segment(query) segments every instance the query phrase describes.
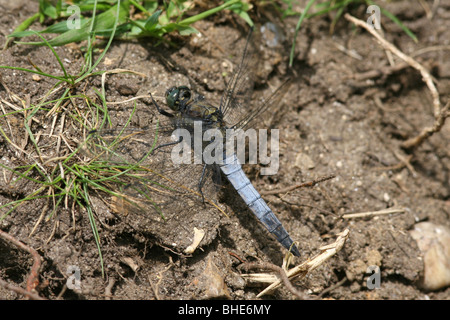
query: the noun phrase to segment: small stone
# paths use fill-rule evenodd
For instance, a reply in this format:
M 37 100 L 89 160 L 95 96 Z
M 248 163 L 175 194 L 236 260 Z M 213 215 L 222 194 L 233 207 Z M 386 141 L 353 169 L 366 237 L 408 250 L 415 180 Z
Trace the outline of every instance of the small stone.
M 136 86 L 132 86 L 125 84 L 121 84 L 117 86 L 117 89 L 120 94 L 123 95 L 129 96 L 130 95 L 135 95 L 137 92 L 139 88 Z
M 423 289 L 431 291 L 442 289 L 450 285 L 450 229 L 444 226 L 435 224 L 428 222 L 422 222 L 415 225 L 414 229 L 410 231 L 410 235 L 415 239 L 421 252 L 422 252 L 424 265 L 424 273 L 420 280 L 419 284 Z
M 294 166 L 298 167 L 300 170 L 304 171 L 313 169 L 315 167 L 315 163 L 314 162 L 309 156 L 304 153 L 298 153 L 296 157 L 295 163 Z
M 211 257 L 207 260 L 207 264 L 199 280 L 199 284 L 203 291 L 204 298 L 208 299 L 221 298 L 226 298 L 230 299 L 231 297 L 227 286 L 218 268 L 213 262 Z
M 113 63 L 115 62 L 115 59 L 110 59 L 112 58 L 105 57 L 104 62 L 103 62 L 105 66 L 109 66 L 114 64 Z

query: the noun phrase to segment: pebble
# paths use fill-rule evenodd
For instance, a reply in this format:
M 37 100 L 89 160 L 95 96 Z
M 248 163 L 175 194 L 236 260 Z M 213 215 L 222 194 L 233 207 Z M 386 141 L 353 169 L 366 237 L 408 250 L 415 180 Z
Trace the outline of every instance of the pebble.
M 137 86 L 125 84 L 119 84 L 117 87 L 117 91 L 122 95 L 128 96 L 131 95 L 136 95 L 136 92 L 137 94 L 139 88 Z
M 227 286 L 219 270 L 213 261 L 211 257 L 209 257 L 204 270 L 202 274 L 199 278 L 199 286 L 203 292 L 203 298 L 208 299 L 212 299 L 219 298 L 221 299 L 226 298 L 230 299 L 231 297 Z
M 285 38 L 280 27 L 275 24 L 271 22 L 267 22 L 267 23 L 263 25 L 260 29 L 262 36 L 265 41 L 267 46 L 272 48 L 277 46 L 284 41 Z
M 309 156 L 304 153 L 298 153 L 295 160 L 294 166 L 302 170 L 303 171 L 305 171 L 313 169 L 315 167 L 315 163 L 314 162 Z
M 444 226 L 428 222 L 422 222 L 415 225 L 414 229 L 410 231 L 410 235 L 415 239 L 422 254 L 424 265 L 424 273 L 420 280 L 419 286 L 428 291 L 435 291 L 446 287 L 450 285 L 450 229 Z

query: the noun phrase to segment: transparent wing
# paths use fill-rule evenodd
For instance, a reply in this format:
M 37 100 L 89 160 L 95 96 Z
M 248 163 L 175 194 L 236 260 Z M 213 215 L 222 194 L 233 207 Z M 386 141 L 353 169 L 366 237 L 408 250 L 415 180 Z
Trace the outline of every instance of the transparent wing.
M 270 95 L 266 98 L 259 101 L 259 105 L 253 108 L 251 112 L 248 113 L 236 123 L 235 127 L 238 128 L 244 129 L 244 130 L 248 128 L 257 127 L 256 123 L 261 120 L 260 118 L 264 113 L 270 109 L 271 109 L 274 114 L 279 108 L 281 104 L 281 101 L 286 93 L 289 89 L 292 82 L 290 78 L 283 83 Z
M 233 128 L 240 128 L 244 129 L 254 127 L 259 117 L 269 109 L 277 110 L 284 95 L 290 87 L 290 80 L 286 81 L 271 94 L 267 98 L 255 97 L 253 92 L 257 71 L 261 66 L 261 62 L 259 58 L 258 48 L 257 44 L 260 40 L 260 33 L 256 30 L 251 29 L 248 35 L 242 50 L 243 54 L 237 64 L 237 66 L 230 79 L 221 100 L 221 106 L 225 121 Z
M 205 230 L 206 234 L 202 244 L 207 244 L 215 238 L 220 219 L 224 215 L 218 210 L 211 210 L 217 207 L 216 196 L 218 188 L 217 172 L 215 167 L 189 163 L 174 163 L 172 157 L 173 147 L 181 148 L 187 141 L 181 142 L 174 141 L 172 133 L 174 128 L 169 121 L 144 129 L 132 128 L 96 131 L 91 133 L 83 146 L 84 153 L 93 161 L 105 162 L 117 169 L 117 177 L 121 183 L 116 184 L 113 197 L 111 197 L 111 209 L 128 221 L 128 223 L 139 230 L 151 233 L 159 243 L 178 251 L 184 250 L 190 243 L 195 228 Z M 203 186 L 201 190 L 203 194 L 199 193 L 199 185 Z M 190 149 L 191 145 L 185 145 L 186 150 Z
M 254 42 L 254 31 L 252 27 L 249 33 L 243 44 L 237 45 L 239 54 L 239 59 L 235 64 L 235 68 L 227 84 L 225 91 L 222 96 L 220 103 L 220 108 L 228 125 L 233 126 L 241 119 L 252 110 L 252 101 L 253 88 L 255 79 L 253 70 L 257 68 L 259 59 L 256 53 L 256 46 Z

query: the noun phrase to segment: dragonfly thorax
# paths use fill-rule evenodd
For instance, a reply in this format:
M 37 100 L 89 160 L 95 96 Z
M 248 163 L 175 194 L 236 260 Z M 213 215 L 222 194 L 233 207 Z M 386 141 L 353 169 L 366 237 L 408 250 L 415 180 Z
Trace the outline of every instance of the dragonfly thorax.
M 187 117 L 193 120 L 197 119 L 210 124 L 214 123 L 219 126 L 223 126 L 223 116 L 220 109 L 207 102 L 204 97 L 200 95 L 194 98 L 193 97 L 192 92 L 187 86 L 181 86 L 177 87 L 172 87 L 166 91 L 166 101 L 168 106 L 173 110 L 180 113 L 180 117 Z

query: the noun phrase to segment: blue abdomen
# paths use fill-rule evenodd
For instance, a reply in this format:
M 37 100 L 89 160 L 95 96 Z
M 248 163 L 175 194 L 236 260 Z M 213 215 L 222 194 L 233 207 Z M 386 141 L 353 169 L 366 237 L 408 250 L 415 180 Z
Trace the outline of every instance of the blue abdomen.
M 296 256 L 301 256 L 297 248 L 293 243 L 293 241 L 281 223 L 251 183 L 243 171 L 240 163 L 235 153 L 224 160 L 224 164 L 219 165 L 222 171 L 247 205 L 248 207 L 258 219 L 268 230 L 286 249 L 290 250 Z

